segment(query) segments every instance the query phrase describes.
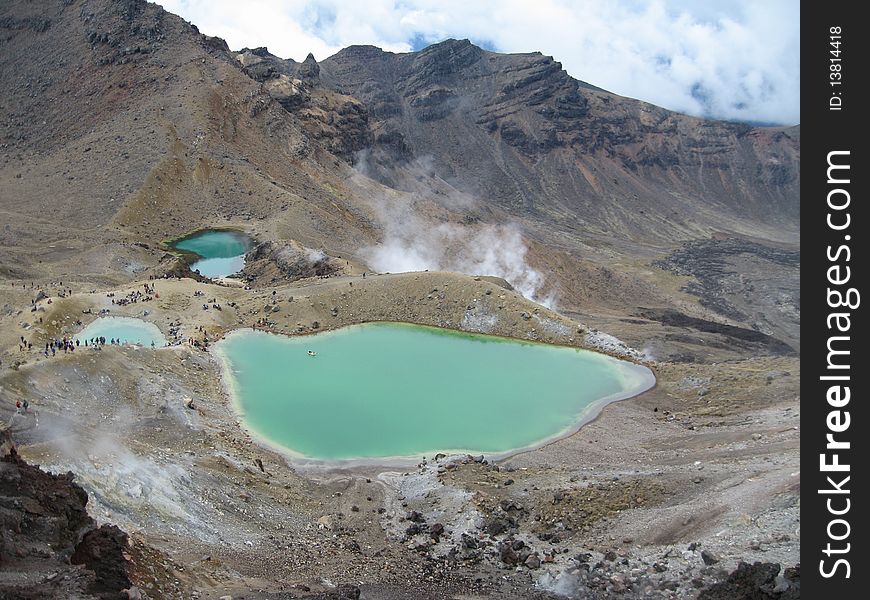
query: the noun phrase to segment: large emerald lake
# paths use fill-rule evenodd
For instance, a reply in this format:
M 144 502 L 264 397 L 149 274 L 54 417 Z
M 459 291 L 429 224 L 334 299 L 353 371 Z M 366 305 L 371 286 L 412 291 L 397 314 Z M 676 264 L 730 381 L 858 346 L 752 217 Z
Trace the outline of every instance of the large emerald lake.
M 353 459 L 369 460 L 427 455 L 452 451 L 498 454 L 529 447 L 574 430 L 609 401 L 634 395 L 654 385 L 650 369 L 589 351 L 405 324 L 371 323 L 305 337 L 289 337 L 252 330 L 234 331 L 217 345 L 227 382 L 245 426 L 270 444 L 307 458 L 329 461 Z

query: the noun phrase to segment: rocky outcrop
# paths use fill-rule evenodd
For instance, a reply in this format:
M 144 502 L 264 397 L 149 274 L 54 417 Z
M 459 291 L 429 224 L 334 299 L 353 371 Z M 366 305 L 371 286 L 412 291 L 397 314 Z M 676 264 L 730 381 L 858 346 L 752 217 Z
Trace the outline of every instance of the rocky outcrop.
M 421 94 L 413 97 L 409 105 L 414 108 L 415 114 L 419 120 L 424 122 L 440 120 L 450 114 L 458 105 L 459 99 L 455 92 L 449 89 L 441 87 L 437 87 L 427 90 Z
M 319 81 L 320 68 L 313 55 L 314 54 L 309 53 L 304 61 L 298 68 L 297 73 L 300 79 L 311 85 L 316 85 Z
M 282 74 L 272 74 L 263 83 L 263 90 L 289 112 L 306 105 L 311 98 L 310 92 L 300 79 L 293 79 L 286 75 Z
M 126 533 L 113 525 L 105 524 L 98 528 L 88 531 L 77 545 L 69 560 L 73 564 L 78 564 L 95 573 L 94 581 L 89 587 L 88 592 L 113 598 L 117 597 L 119 590 L 125 590 L 133 587 L 127 572 L 127 566 L 123 558 L 123 554 L 128 545 L 128 537 Z
M 259 244 L 247 253 L 245 261 L 245 267 L 241 274 L 249 281 L 268 285 L 278 281 L 292 281 L 309 277 L 325 277 L 338 272 L 341 263 L 324 254 L 323 252 L 305 247 L 293 239 L 285 243 L 269 241 Z
M 476 64 L 485 56 L 486 52 L 467 40 L 450 40 L 429 46 L 411 56 L 411 63 L 403 87 L 406 95 L 415 95 L 433 85 L 440 84 L 448 84 L 460 79 L 464 79 L 466 70 Z
M 202 35 L 202 40 L 203 44 L 206 48 L 220 52 L 229 53 L 230 49 L 226 41 L 222 37 Z
M 302 64 L 278 58 L 263 47 L 252 49 L 245 48 L 234 55 L 242 69 L 253 79 L 261 83 L 263 91 L 283 108 L 300 119 L 303 132 L 334 154 L 351 161 L 355 153 L 371 145 L 373 137 L 365 105 L 355 98 L 334 91 L 320 85 L 320 67 L 311 53 Z
M 781 568 L 779 564 L 757 562 L 753 564 L 741 562 L 735 570 L 729 574 L 725 581 L 711 585 L 703 589 L 698 596 L 698 600 L 798 600 L 800 596 L 800 566 L 786 569 L 782 577 L 778 577 Z
M 72 473 L 53 475 L 25 462 L 18 454 L 7 433 L 3 432 L 5 454 L 0 460 L 0 589 L 0 597 L 19 598 L 119 598 L 122 591 L 131 587 L 124 551 L 127 545 L 127 535 L 115 526 L 105 525 L 98 529 L 86 510 L 88 494 L 74 482 Z

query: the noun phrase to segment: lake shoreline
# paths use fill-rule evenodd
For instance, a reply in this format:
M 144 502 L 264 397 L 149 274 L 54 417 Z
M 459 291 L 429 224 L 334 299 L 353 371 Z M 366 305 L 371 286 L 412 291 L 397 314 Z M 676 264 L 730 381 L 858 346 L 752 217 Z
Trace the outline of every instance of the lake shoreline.
M 484 454 L 496 460 L 501 460 L 522 452 L 527 452 L 572 434 L 585 424 L 596 418 L 607 404 L 635 396 L 655 386 L 655 376 L 649 368 L 588 350 L 466 332 L 459 332 L 406 323 L 367 323 L 349 326 L 320 333 L 316 343 L 309 336 L 305 342 L 293 337 L 270 337 L 268 332 L 250 329 L 238 329 L 226 334 L 214 348 L 231 402 L 242 426 L 261 443 L 284 455 L 295 465 L 328 470 L 337 470 L 359 466 L 388 468 L 412 464 L 422 457 L 437 454 Z M 383 335 L 388 332 L 395 332 L 401 336 L 424 334 L 441 343 L 484 343 L 483 347 L 475 347 L 476 359 L 486 349 L 516 352 L 510 345 L 524 346 L 558 356 L 567 351 L 579 361 L 592 361 L 601 369 L 605 363 L 624 389 L 609 392 L 600 397 L 587 400 L 566 425 L 546 434 L 508 449 L 488 449 L 481 447 L 452 447 L 444 445 L 417 450 L 412 453 L 387 454 L 376 456 L 355 456 L 328 458 L 319 458 L 296 451 L 286 442 L 279 442 L 251 421 L 241 393 L 242 384 L 234 372 L 237 365 L 232 361 L 230 345 L 245 343 L 246 353 L 252 352 L 250 345 L 260 340 L 262 348 L 269 348 L 259 352 L 278 353 L 285 349 L 300 353 L 300 367 L 306 368 L 321 365 L 301 353 L 307 346 L 322 348 L 325 343 L 347 342 L 350 337 L 361 335 Z M 426 406 L 430 401 L 420 399 L 420 394 L 425 394 L 427 384 L 415 385 L 417 392 L 416 402 Z M 437 409 L 439 413 L 451 414 L 451 409 L 443 404 L 443 398 Z M 582 394 L 579 386 L 572 392 L 566 387 L 564 392 L 568 397 Z M 455 389 L 454 394 L 469 393 L 467 380 L 462 391 Z M 536 401 L 535 412 L 539 413 L 542 409 L 540 396 Z M 348 367 L 332 364 L 331 368 L 344 372 Z M 497 396 L 500 408 L 504 405 L 505 399 L 503 394 Z M 264 373 L 253 380 L 273 379 Z M 516 368 L 535 369 L 520 362 Z M 396 366 L 397 371 L 405 371 L 412 367 Z M 469 439 L 481 439 L 482 433 L 476 435 L 469 435 Z M 324 357 L 319 356 L 312 359 L 323 361 Z M 450 393 L 442 392 L 441 396 L 449 397 Z M 419 376 L 424 380 L 428 376 L 424 373 Z M 506 346 L 486 346 L 493 343 Z M 298 379 L 293 391 L 298 391 Z M 381 412 L 376 420 L 384 419 Z M 318 377 L 310 372 L 307 377 Z M 320 388 L 329 383 L 319 383 Z M 438 362 L 434 355 L 431 360 Z M 249 369 L 257 366 L 247 365 Z M 360 392 L 348 392 L 355 395 Z

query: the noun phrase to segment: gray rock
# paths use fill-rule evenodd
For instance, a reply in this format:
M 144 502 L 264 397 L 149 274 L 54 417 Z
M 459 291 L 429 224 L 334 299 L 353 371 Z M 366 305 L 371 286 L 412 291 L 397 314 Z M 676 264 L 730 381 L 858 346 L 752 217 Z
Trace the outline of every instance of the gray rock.
M 706 550 L 702 550 L 701 557 L 704 563 L 709 566 L 715 564 L 721 560 L 720 556 L 712 551 Z

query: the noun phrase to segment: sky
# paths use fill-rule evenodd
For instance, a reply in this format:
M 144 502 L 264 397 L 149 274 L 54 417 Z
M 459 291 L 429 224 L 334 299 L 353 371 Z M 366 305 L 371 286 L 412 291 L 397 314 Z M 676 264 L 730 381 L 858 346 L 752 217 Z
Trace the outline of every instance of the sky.
M 448 38 L 468 39 L 487 50 L 510 53 L 539 51 L 558 60 L 571 76 L 621 95 L 632 97 L 687 114 L 757 123 L 796 125 L 800 120 L 800 0 L 396 0 L 157 0 L 164 8 L 195 24 L 202 33 L 223 37 L 232 49 L 265 46 L 276 56 L 302 61 L 310 51 L 319 61 L 352 44 L 371 44 L 393 52 L 408 52 Z

